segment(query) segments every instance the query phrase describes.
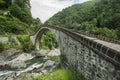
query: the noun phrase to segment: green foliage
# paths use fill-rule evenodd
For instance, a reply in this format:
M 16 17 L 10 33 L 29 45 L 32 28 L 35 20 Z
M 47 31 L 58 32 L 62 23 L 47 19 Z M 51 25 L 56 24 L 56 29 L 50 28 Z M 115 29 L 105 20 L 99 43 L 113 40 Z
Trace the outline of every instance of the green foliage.
M 41 76 L 35 79 L 32 80 L 85 80 L 83 79 L 76 74 L 70 71 L 71 70 L 60 69 L 58 70 L 57 70 L 53 72 L 46 75 Z
M 30 10 L 30 5 L 29 0 L 15 0 L 15 2 L 11 3 L 11 0 L 0 0 L 0 35 L 7 34 L 31 34 L 35 33 L 35 32 L 41 25 L 41 21 L 38 19 L 36 19 L 32 18 L 32 16 Z
M 10 0 L 0 0 L 0 9 L 9 7 L 10 6 L 11 2 Z
M 60 58 L 62 61 L 67 61 L 66 55 L 62 54 L 61 53 Z
M 0 34 L 10 33 L 17 34 L 21 34 L 26 33 L 26 24 L 25 24 L 17 19 L 15 18 L 10 18 L 2 16 L 0 16 L 0 22 L 1 20 L 0 27 Z
M 4 44 L 2 43 L 0 43 L 0 52 L 4 51 Z
M 116 39 L 120 39 L 119 34 L 120 31 L 118 31 L 120 26 L 120 4 L 119 6 L 120 0 L 91 0 L 93 1 L 89 1 L 81 4 L 77 4 L 62 10 L 62 11 L 56 14 L 45 23 L 46 24 L 51 25 L 55 25 L 61 27 L 72 29 L 89 33 L 95 34 L 99 35 L 98 34 L 106 36 L 112 38 Z
M 30 37 L 27 35 L 21 35 L 23 36 L 19 36 L 17 37 L 20 42 L 22 46 L 22 50 L 26 52 L 27 52 L 34 49 L 34 45 L 33 47 L 31 40 L 30 42 Z
M 41 39 L 40 47 L 46 49 L 53 49 L 57 47 L 58 47 L 57 44 L 57 40 L 56 42 L 55 36 L 52 32 L 48 31 L 45 32 L 47 33 L 44 33 Z
M 26 23 L 30 25 L 32 22 L 32 17 L 30 11 L 27 9 L 23 9 L 16 4 L 14 2 L 9 8 L 10 13 L 14 16 L 20 19 L 21 21 Z
M 13 44 L 7 43 L 0 43 L 0 52 L 1 52 L 8 49 L 13 48 L 20 49 L 21 47 L 22 46 L 12 43 Z
M 40 27 L 42 24 L 39 18 L 35 18 L 37 19 L 33 19 L 33 23 L 31 24 L 33 24 L 31 28 L 32 30 L 36 32 Z
M 29 0 L 16 0 L 15 3 L 22 8 L 26 8 L 26 4 L 29 4 L 30 7 L 30 5 Z

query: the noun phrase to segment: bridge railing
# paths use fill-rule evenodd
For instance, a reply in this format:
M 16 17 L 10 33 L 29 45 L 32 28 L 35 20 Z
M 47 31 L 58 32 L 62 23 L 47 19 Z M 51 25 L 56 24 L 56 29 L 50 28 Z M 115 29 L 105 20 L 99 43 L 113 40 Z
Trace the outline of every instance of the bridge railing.
M 119 66 L 120 68 L 120 52 L 119 52 L 115 50 L 105 46 L 102 44 L 96 42 L 91 39 L 89 39 L 81 35 L 80 34 L 82 33 L 77 33 L 68 29 L 65 29 L 52 26 L 46 26 L 46 27 L 58 30 L 63 32 L 70 36 L 74 39 L 78 41 L 82 44 L 86 46 L 92 50 L 96 52 L 96 54 L 97 54 L 103 57 L 117 66 Z M 82 34 L 87 35 L 89 34 L 84 34 L 84 33 Z

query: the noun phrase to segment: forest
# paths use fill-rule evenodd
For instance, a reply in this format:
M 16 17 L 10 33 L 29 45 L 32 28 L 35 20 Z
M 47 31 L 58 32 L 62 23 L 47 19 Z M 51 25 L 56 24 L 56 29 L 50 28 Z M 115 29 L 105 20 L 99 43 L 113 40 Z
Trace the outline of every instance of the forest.
M 41 22 L 39 18 L 34 19 L 31 14 L 30 10 L 31 6 L 30 5 L 29 0 L 0 0 L 0 35 L 7 35 L 12 34 L 10 35 L 15 34 L 15 35 L 20 34 L 32 34 L 41 26 Z M 12 2 L 13 1 L 15 2 Z
M 71 29 L 77 30 L 78 31 L 92 34 L 105 36 L 110 38 L 119 39 L 120 39 L 120 0 L 92 0 L 81 4 L 77 4 L 69 7 L 65 9 L 64 9 L 56 14 L 48 20 L 45 24 L 50 25 L 54 25 L 60 27 Z
M 31 11 L 30 0 L 0 0 L 0 37 L 8 37 L 12 43 L 12 45 L 6 44 L 0 42 L 0 51 L 3 51 L 10 48 L 15 48 L 22 49 L 24 51 L 29 51 L 35 48 L 34 47 L 34 46 L 30 40 L 30 36 L 35 34 L 38 29 L 42 26 L 42 24 L 39 18 L 33 18 L 30 9 Z M 42 38 L 40 42 L 41 42 L 41 44 L 40 48 L 48 49 L 52 49 L 58 46 L 57 45 L 55 38 L 52 33 L 48 31 L 49 32 L 44 33 Z M 16 36 L 19 41 L 20 41 L 21 45 L 18 45 L 14 44 L 14 39 L 13 41 L 12 36 Z
M 47 21 L 46 21 L 44 25 L 52 25 L 60 27 L 65 28 L 71 29 L 91 34 L 100 35 L 115 39 L 120 40 L 120 0 L 93 0 L 80 4 L 76 4 L 64 9 L 56 14 Z M 0 0 L 0 36 L 18 35 L 18 38 L 21 42 L 23 47 L 22 47 L 24 51 L 28 51 L 32 48 L 30 42 L 29 36 L 34 34 L 42 25 L 42 24 L 39 18 L 33 18 L 30 11 L 31 6 L 30 5 L 29 0 Z M 50 31 L 43 34 L 41 41 L 41 46 L 39 47 L 46 49 L 52 49 L 57 47 L 58 46 L 54 36 Z M 27 43 L 23 42 L 25 41 L 29 43 Z M 3 46 L 2 48 L 4 48 Z M 15 2 L 12 2 L 13 1 Z M 30 49 L 27 49 L 28 48 Z

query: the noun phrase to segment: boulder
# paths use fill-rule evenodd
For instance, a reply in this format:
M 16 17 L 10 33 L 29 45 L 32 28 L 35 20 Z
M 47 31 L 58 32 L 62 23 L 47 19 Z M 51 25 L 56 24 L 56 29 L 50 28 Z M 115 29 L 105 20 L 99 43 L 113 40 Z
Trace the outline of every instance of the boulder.
M 35 51 L 36 56 L 41 56 L 39 57 L 46 56 L 47 55 L 49 51 L 47 50 L 38 50 L 40 51 Z
M 0 58 L 3 57 L 1 58 L 5 61 L 10 60 L 14 58 L 20 54 L 21 52 L 22 54 L 22 50 L 11 49 L 3 51 L 0 55 L 1 57 Z
M 41 71 L 42 75 L 44 75 L 48 73 L 48 70 L 43 70 Z
M 7 64 L 10 68 L 15 69 L 25 68 L 27 66 L 25 62 L 24 61 L 17 60 L 15 61 L 14 61 L 10 62 L 12 61 L 8 62 L 7 62 L 6 66 Z
M 14 59 L 10 61 L 15 61 L 19 60 L 22 61 L 26 61 L 34 58 L 34 56 L 32 54 L 28 53 L 22 53 Z
M 55 50 L 51 50 L 47 55 L 47 56 L 51 56 L 51 57 L 55 56 L 59 56 L 60 54 L 60 50 L 58 49 L 53 49 Z
M 50 67 L 54 65 L 55 63 L 55 61 L 48 60 L 48 62 L 47 60 L 44 64 L 44 67 Z

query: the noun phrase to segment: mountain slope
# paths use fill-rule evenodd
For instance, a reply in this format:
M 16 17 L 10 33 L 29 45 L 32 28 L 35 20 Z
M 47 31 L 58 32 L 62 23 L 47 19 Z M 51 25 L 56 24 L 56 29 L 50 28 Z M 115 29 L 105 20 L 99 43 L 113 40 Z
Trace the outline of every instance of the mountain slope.
M 91 33 L 93 34 L 106 36 L 111 38 L 120 39 L 120 9 L 120 0 L 91 0 L 93 1 L 89 1 L 82 4 L 77 4 L 67 8 L 56 14 L 45 23 L 45 24 L 54 25 L 61 27 L 69 28 L 70 29 L 74 29 L 80 31 L 86 32 L 87 33 Z
M 24 34 L 33 33 L 41 24 L 39 19 L 33 19 L 30 11 L 30 7 L 29 0 L 0 0 L 0 35 L 2 35 L 7 34 L 5 35 L 14 34 Z

